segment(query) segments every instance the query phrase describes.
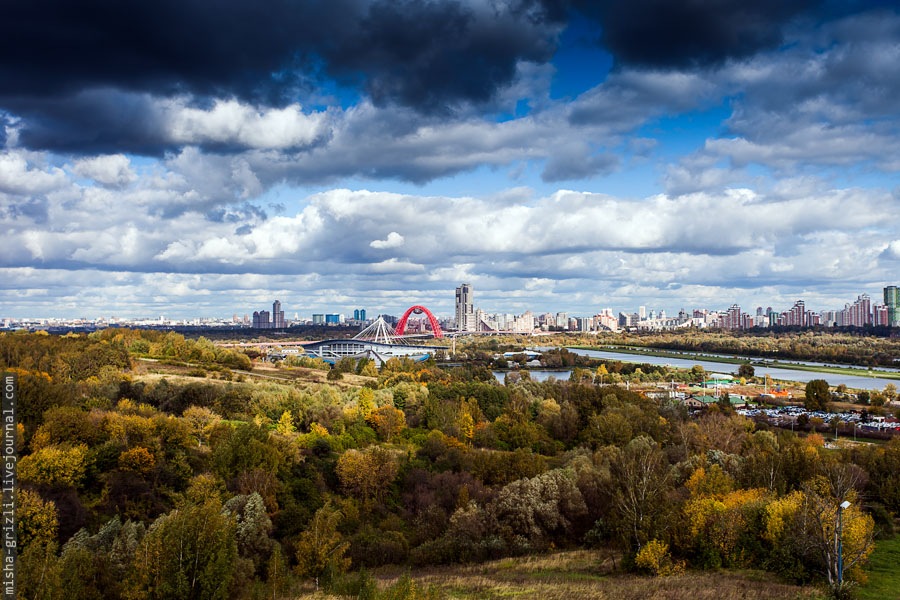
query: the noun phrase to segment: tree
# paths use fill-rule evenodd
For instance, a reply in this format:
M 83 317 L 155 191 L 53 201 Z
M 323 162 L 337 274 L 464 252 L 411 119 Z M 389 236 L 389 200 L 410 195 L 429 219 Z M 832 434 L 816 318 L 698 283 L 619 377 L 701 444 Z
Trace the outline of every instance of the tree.
M 135 586 L 149 600 L 176 598 L 191 600 L 224 600 L 230 597 L 229 588 L 233 576 L 237 552 L 234 517 L 224 512 L 217 497 L 200 504 L 187 504 L 160 517 L 152 524 L 135 555 L 134 568 Z
M 737 373 L 739 377 L 749 379 L 755 376 L 755 368 L 750 364 L 741 364 L 738 369 Z
M 189 424 L 192 432 L 198 442 L 198 446 L 203 446 L 204 441 L 206 441 L 211 431 L 221 420 L 218 414 L 207 407 L 191 406 L 183 411 L 183 416 Z
M 379 446 L 375 446 L 362 451 L 353 449 L 345 451 L 338 460 L 335 470 L 343 488 L 347 493 L 367 501 L 381 498 L 396 478 L 398 467 L 391 452 Z
M 36 492 L 24 488 L 16 491 L 17 499 L 16 503 L 17 521 L 17 533 L 18 537 L 17 546 L 20 552 L 33 543 L 43 546 L 47 546 L 56 540 L 58 528 L 58 518 L 55 504 L 51 501 L 46 501 Z
M 717 405 L 721 411 L 725 414 L 733 414 L 733 408 L 731 402 L 730 395 L 728 392 L 724 392 L 717 400 Z
M 349 545 L 338 530 L 338 526 L 343 518 L 343 514 L 329 504 L 317 510 L 310 522 L 308 528 L 301 533 L 296 545 L 297 571 L 299 576 L 313 578 L 318 589 L 320 577 L 330 577 L 347 570 L 350 564 L 350 559 L 344 557 Z
M 390 405 L 385 405 L 370 412 L 366 419 L 384 441 L 389 442 L 393 436 L 400 433 L 406 426 L 406 422 L 404 412 Z
M 288 435 L 296 431 L 293 421 L 291 410 L 284 410 L 276 426 L 276 430 L 279 434 Z
M 816 411 L 827 411 L 831 396 L 828 382 L 822 379 L 814 379 L 807 383 L 805 389 L 805 401 L 804 405 L 807 410 Z
M 525 478 L 510 483 L 501 490 L 491 505 L 491 513 L 497 522 L 500 533 L 510 545 L 515 544 L 540 545 L 550 540 L 551 536 L 556 535 L 563 540 L 571 536 L 574 521 L 586 515 L 587 508 L 582 495 L 576 484 L 575 470 L 562 470 L 556 469 L 529 479 Z
M 618 530 L 633 552 L 638 552 L 646 542 L 655 537 L 659 525 L 658 521 L 666 506 L 666 494 L 670 486 L 669 466 L 661 449 L 650 437 L 641 436 L 632 440 L 622 449 L 617 452 L 617 456 L 610 467 L 617 485 L 614 491 L 614 506 L 618 523 Z
M 704 368 L 700 365 L 694 365 L 691 369 L 691 374 L 692 380 L 696 382 L 703 382 L 706 376 L 706 372 Z
M 274 527 L 267 513 L 263 499 L 259 493 L 254 492 L 248 495 L 239 495 L 229 500 L 225 505 L 225 511 L 236 518 L 236 526 L 235 537 L 238 553 L 241 557 L 252 561 L 257 572 L 261 572 L 273 549 L 274 541 L 269 537 Z
M 874 522 L 871 516 L 862 511 L 855 493 L 849 492 L 844 497 L 834 497 L 830 484 L 819 476 L 804 488 L 804 501 L 797 514 L 799 530 L 796 540 L 802 553 L 825 574 L 829 584 L 838 592 L 838 582 L 849 570 L 849 579 L 857 579 L 862 573 L 858 567 L 865 561 L 874 549 Z M 837 528 L 838 520 L 838 507 L 845 499 L 851 503 L 841 514 L 841 561 L 838 560 Z
M 18 466 L 20 480 L 50 487 L 75 487 L 81 484 L 85 474 L 88 449 L 86 445 L 80 444 L 72 447 L 60 446 L 49 446 L 41 449 L 36 452 L 21 459 Z

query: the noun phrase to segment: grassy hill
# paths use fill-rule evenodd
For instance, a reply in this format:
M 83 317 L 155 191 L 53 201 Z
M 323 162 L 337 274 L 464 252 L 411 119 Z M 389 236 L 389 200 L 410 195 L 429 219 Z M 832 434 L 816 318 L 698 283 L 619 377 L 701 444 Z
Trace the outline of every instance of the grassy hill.
M 457 600 L 487 600 L 513 598 L 521 600 L 566 600 L 589 599 L 632 600 L 770 600 L 781 599 L 812 600 L 826 597 L 820 587 L 785 584 L 770 573 L 755 571 L 688 572 L 666 577 L 651 577 L 623 574 L 617 571 L 617 563 L 613 555 L 600 551 L 579 550 L 544 555 L 502 559 L 481 564 L 426 568 L 409 573 L 418 594 L 401 595 L 390 589 L 403 574 L 386 570 L 378 570 L 374 576 L 381 592 L 372 597 L 352 589 L 352 597 L 417 598 L 441 598 Z M 348 597 L 305 591 L 294 597 L 304 600 L 329 600 Z

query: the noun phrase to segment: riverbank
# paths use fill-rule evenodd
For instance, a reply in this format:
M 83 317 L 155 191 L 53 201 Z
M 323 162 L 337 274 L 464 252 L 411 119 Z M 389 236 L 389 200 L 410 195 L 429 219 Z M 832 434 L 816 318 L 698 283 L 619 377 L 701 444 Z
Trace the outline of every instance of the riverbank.
M 598 352 L 613 352 L 641 356 L 649 356 L 684 360 L 693 359 L 716 363 L 740 365 L 749 364 L 757 368 L 777 368 L 836 375 L 846 375 L 858 377 L 870 377 L 882 379 L 900 380 L 900 373 L 893 371 L 886 371 L 874 369 L 867 369 L 861 366 L 853 367 L 826 366 L 813 365 L 788 361 L 780 361 L 757 357 L 727 357 L 722 355 L 676 350 L 630 346 L 610 345 L 602 346 L 570 346 L 569 349 L 588 350 Z

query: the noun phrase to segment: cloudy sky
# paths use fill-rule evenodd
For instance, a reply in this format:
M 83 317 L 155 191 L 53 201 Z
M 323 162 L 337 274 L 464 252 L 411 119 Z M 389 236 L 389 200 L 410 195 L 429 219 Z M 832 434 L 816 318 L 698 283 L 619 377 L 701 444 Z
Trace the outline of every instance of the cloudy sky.
M 4 0 L 0 48 L 0 316 L 228 316 L 263 308 L 279 297 L 288 315 L 327 311 L 400 312 L 414 303 L 451 315 L 455 286 L 472 283 L 476 305 L 490 312 L 632 310 L 771 306 L 784 310 L 801 297 L 814 309 L 839 308 L 863 292 L 879 298 L 883 285 L 900 283 L 900 15 L 896 2 L 785 0 L 608 0 L 274 0 L 265 3 L 240 1 Z

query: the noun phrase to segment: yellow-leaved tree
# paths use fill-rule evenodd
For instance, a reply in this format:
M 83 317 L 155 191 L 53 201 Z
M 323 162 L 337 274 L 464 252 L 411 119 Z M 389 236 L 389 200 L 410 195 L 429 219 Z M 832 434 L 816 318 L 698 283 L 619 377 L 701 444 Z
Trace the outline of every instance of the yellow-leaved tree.
M 335 575 L 347 570 L 350 564 L 350 559 L 344 556 L 349 547 L 349 542 L 345 541 L 337 528 L 343 517 L 342 512 L 332 507 L 329 503 L 316 511 L 307 529 L 301 533 L 296 545 L 296 552 L 297 564 L 296 571 L 299 576 L 312 578 L 318 588 L 322 577 L 329 579 Z

